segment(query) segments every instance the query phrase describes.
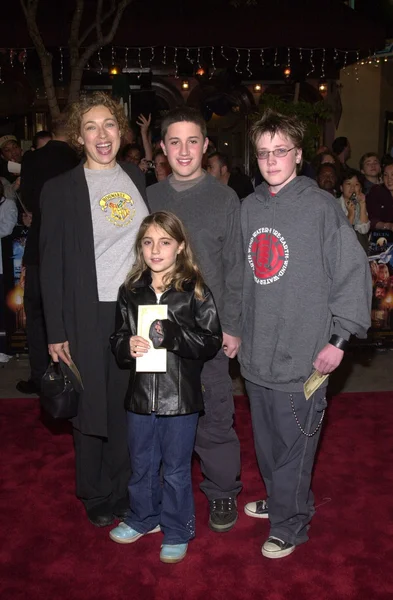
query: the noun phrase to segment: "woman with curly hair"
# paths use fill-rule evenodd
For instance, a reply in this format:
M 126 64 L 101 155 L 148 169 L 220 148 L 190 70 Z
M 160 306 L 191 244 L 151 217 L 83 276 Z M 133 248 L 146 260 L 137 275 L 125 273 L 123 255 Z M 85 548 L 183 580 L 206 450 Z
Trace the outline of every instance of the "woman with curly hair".
M 116 162 L 121 136 L 126 130 L 127 124 L 122 107 L 104 93 L 97 92 L 82 98 L 71 107 L 68 126 L 70 142 L 84 157 L 80 165 L 45 184 L 41 195 L 42 219 L 40 242 L 41 284 L 50 355 L 53 361 L 69 364 L 71 358 L 80 370 L 84 388 L 80 395 L 78 415 L 72 420 L 76 460 L 76 495 L 83 502 L 89 521 L 97 526 L 111 525 L 115 517 L 124 518 L 128 505 L 127 487 L 129 474 L 125 410 L 123 404 L 127 385 L 127 373 L 119 369 L 110 350 L 109 337 L 115 328 L 115 312 L 118 291 L 134 258 L 133 247 L 140 224 L 148 213 L 145 201 L 145 186 L 142 172 L 133 164 L 120 165 Z

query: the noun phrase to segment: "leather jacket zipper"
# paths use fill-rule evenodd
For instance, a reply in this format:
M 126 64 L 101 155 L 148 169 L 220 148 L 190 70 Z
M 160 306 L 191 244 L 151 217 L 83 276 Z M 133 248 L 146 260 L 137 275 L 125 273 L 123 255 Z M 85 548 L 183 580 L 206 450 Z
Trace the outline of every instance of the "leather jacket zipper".
M 153 377 L 153 399 L 152 408 L 152 412 L 156 412 L 156 386 L 156 375 L 154 372 Z
M 153 397 L 152 408 L 152 412 L 156 412 L 157 408 L 158 387 L 157 375 L 154 372 L 153 377 Z M 159 300 L 153 287 L 150 284 L 149 288 L 150 287 L 156 296 L 156 303 L 159 304 L 161 303 L 161 298 Z M 162 297 L 163 293 L 161 296 Z

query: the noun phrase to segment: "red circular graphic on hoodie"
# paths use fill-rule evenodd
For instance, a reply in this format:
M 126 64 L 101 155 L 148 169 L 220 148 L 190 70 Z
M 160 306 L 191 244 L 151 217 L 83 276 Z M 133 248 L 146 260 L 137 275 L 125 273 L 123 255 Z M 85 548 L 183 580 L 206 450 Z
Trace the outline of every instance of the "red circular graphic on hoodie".
M 275 235 L 262 233 L 258 235 L 251 244 L 251 254 L 254 266 L 255 276 L 262 280 L 273 277 L 278 274 L 284 265 L 285 257 L 285 251 L 282 243 Z M 270 265 L 269 262 L 269 247 L 270 249 Z

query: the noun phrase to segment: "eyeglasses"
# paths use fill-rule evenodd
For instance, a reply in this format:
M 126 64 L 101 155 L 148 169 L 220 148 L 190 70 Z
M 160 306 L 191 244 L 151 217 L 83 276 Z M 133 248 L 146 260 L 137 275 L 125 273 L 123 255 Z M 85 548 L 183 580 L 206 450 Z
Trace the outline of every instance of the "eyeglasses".
M 289 152 L 290 151 L 296 148 L 297 147 L 293 147 L 288 149 L 284 148 L 278 148 L 272 151 L 263 150 L 259 151 L 256 152 L 256 155 L 257 159 L 262 160 L 266 160 L 268 159 L 270 154 L 272 153 L 275 157 L 279 158 L 283 158 L 286 157 Z

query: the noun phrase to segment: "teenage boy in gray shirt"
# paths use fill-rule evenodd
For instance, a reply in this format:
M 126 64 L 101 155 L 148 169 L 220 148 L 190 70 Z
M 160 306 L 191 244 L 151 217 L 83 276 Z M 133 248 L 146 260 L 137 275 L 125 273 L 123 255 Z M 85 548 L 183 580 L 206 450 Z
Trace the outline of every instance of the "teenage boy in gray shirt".
M 266 487 L 267 499 L 247 503 L 245 513 L 253 517 L 270 519 L 270 535 L 262 547 L 262 554 L 269 558 L 280 558 L 291 554 L 298 545 L 308 540 L 309 523 L 315 511 L 313 495 L 310 489 L 311 475 L 325 408 L 327 379 L 307 401 L 302 387 L 314 369 L 328 375 L 339 366 L 351 335 L 365 337 L 370 324 L 371 294 L 371 279 L 367 258 L 348 220 L 330 194 L 318 188 L 312 179 L 296 176 L 303 156 L 301 148 L 305 129 L 297 118 L 266 111 L 262 119 L 254 125 L 251 135 L 261 173 L 265 181 L 242 203 L 241 218 L 244 248 L 246 255 L 243 284 L 242 340 L 240 361 L 251 408 L 255 447 L 259 466 Z
M 199 112 L 189 107 L 184 107 L 171 111 L 163 120 L 161 130 L 163 151 L 167 157 L 173 173 L 167 179 L 148 188 L 148 201 L 152 211 L 166 210 L 174 213 L 182 220 L 188 231 L 194 251 L 206 282 L 213 293 L 223 329 L 223 347 L 216 357 L 205 364 L 202 374 L 205 410 L 199 421 L 195 449 L 199 456 L 204 477 L 201 488 L 209 500 L 210 510 L 209 527 L 216 532 L 229 531 L 237 521 L 236 495 L 241 491 L 240 472 L 240 448 L 238 439 L 233 427 L 234 408 L 231 382 L 228 371 L 229 359 L 235 357 L 240 346 L 240 317 L 243 259 L 240 226 L 239 201 L 234 191 L 220 183 L 202 169 L 202 158 L 207 149 L 206 124 Z

